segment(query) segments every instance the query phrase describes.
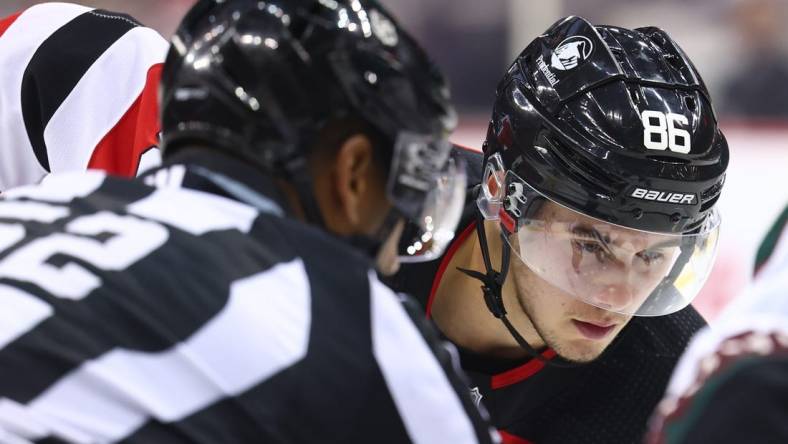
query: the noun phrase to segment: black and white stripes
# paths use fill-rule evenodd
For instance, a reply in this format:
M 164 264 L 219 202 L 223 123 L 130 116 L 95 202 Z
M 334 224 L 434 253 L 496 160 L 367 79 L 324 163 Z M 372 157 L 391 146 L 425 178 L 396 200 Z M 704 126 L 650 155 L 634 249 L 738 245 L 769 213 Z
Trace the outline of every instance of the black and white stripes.
M 167 50 L 167 42 L 152 29 L 141 26 L 128 16 L 64 3 L 47 3 L 32 7 L 9 19 L 0 35 L 0 128 L 0 190 L 36 182 L 50 172 L 99 168 L 126 175 L 137 168 L 142 153 L 155 143 L 158 130 L 156 103 L 148 98 L 155 93 L 159 69 Z
M 363 442 L 470 443 L 491 441 L 489 432 L 465 394 L 458 394 L 451 367 L 435 357 L 431 344 L 416 327 L 393 292 L 381 284 L 361 256 L 315 230 L 277 215 L 262 214 L 240 203 L 199 191 L 172 187 L 156 189 L 95 174 L 54 176 L 41 186 L 15 189 L 0 204 L 0 442 L 52 440 L 80 443 L 131 442 L 145 443 L 174 442 Z
M 24 70 L 21 89 L 22 115 L 32 147 L 38 161 L 45 170 L 51 171 L 50 163 L 44 133 L 54 115 L 87 72 L 102 54 L 127 33 L 140 24 L 118 16 L 108 16 L 93 9 L 76 17 L 63 25 L 44 40 L 38 47 Z M 83 56 L 78 58 L 72 58 L 70 54 L 64 51 L 64 47 L 79 47 Z M 113 85 L 105 85 L 109 88 L 103 91 L 113 95 L 118 88 Z M 61 114 L 68 114 L 65 109 Z

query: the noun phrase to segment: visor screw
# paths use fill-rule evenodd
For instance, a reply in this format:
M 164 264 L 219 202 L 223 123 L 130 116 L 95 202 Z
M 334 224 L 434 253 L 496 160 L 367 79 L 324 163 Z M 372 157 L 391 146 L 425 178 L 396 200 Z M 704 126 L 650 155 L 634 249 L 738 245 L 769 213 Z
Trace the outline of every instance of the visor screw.
M 674 213 L 670 218 L 671 222 L 674 224 L 678 223 L 681 219 L 681 215 L 678 213 Z
M 633 213 L 634 218 L 637 220 L 641 219 L 644 213 L 642 209 L 635 209 Z

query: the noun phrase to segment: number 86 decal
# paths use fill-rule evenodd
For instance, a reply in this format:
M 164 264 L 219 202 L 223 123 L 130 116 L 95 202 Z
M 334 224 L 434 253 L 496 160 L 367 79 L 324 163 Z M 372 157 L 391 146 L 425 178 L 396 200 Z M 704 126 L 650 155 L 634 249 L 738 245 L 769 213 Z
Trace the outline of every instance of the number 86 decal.
M 650 110 L 644 110 L 641 115 L 641 119 L 644 127 L 644 145 L 647 149 L 664 151 L 668 149 L 674 152 L 685 154 L 689 153 L 691 149 L 690 133 L 684 129 L 675 127 L 677 124 L 684 125 L 688 125 L 688 120 L 684 115 Z

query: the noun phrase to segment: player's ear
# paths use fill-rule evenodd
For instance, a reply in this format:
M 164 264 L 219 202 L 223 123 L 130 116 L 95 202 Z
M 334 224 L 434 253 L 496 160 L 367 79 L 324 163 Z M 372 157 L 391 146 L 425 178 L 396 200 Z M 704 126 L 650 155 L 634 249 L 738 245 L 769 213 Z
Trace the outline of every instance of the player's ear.
M 373 196 L 375 189 L 382 187 L 376 186 L 376 175 L 373 156 L 373 147 L 368 137 L 361 134 L 355 134 L 344 140 L 338 148 L 328 153 L 316 153 L 312 165 L 314 193 L 320 207 L 324 223 L 329 231 L 342 236 L 348 236 L 368 231 L 368 225 L 375 222 L 375 215 L 369 214 L 370 206 L 381 199 L 385 204 L 385 195 Z
M 365 135 L 358 134 L 348 138 L 339 149 L 335 158 L 335 174 L 333 178 L 333 186 L 336 192 L 338 209 L 351 230 L 355 233 L 360 232 L 367 223 L 364 219 L 367 215 L 365 210 L 368 205 L 365 199 L 371 198 L 370 193 L 371 189 L 375 188 L 376 174 L 374 163 L 373 147 L 369 139 Z

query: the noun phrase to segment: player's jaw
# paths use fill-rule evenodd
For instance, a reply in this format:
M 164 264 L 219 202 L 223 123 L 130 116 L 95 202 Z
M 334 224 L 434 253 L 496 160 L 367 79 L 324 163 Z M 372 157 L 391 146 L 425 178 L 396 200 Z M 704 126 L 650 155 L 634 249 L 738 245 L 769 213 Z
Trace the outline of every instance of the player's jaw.
M 618 335 L 632 317 L 614 314 L 600 309 L 594 308 L 590 310 L 586 310 L 580 314 L 567 315 L 568 321 L 562 324 L 562 331 L 566 333 L 558 338 L 560 351 L 556 350 L 560 355 L 569 360 L 581 362 L 591 361 L 599 357 Z M 577 304 L 585 305 L 582 301 Z
M 524 311 L 534 328 L 547 346 L 555 350 L 559 356 L 570 361 L 579 362 L 590 362 L 600 356 L 631 319 L 631 316 L 619 314 L 587 304 L 551 285 L 521 266 L 515 266 L 513 275 L 520 309 Z
M 590 362 L 598 358 L 612 342 L 626 325 L 631 318 L 619 315 L 613 315 L 593 307 L 585 308 L 583 302 L 576 301 L 571 309 L 546 322 L 534 322 L 535 327 L 547 345 L 556 351 L 558 355 L 567 360 L 575 362 Z

